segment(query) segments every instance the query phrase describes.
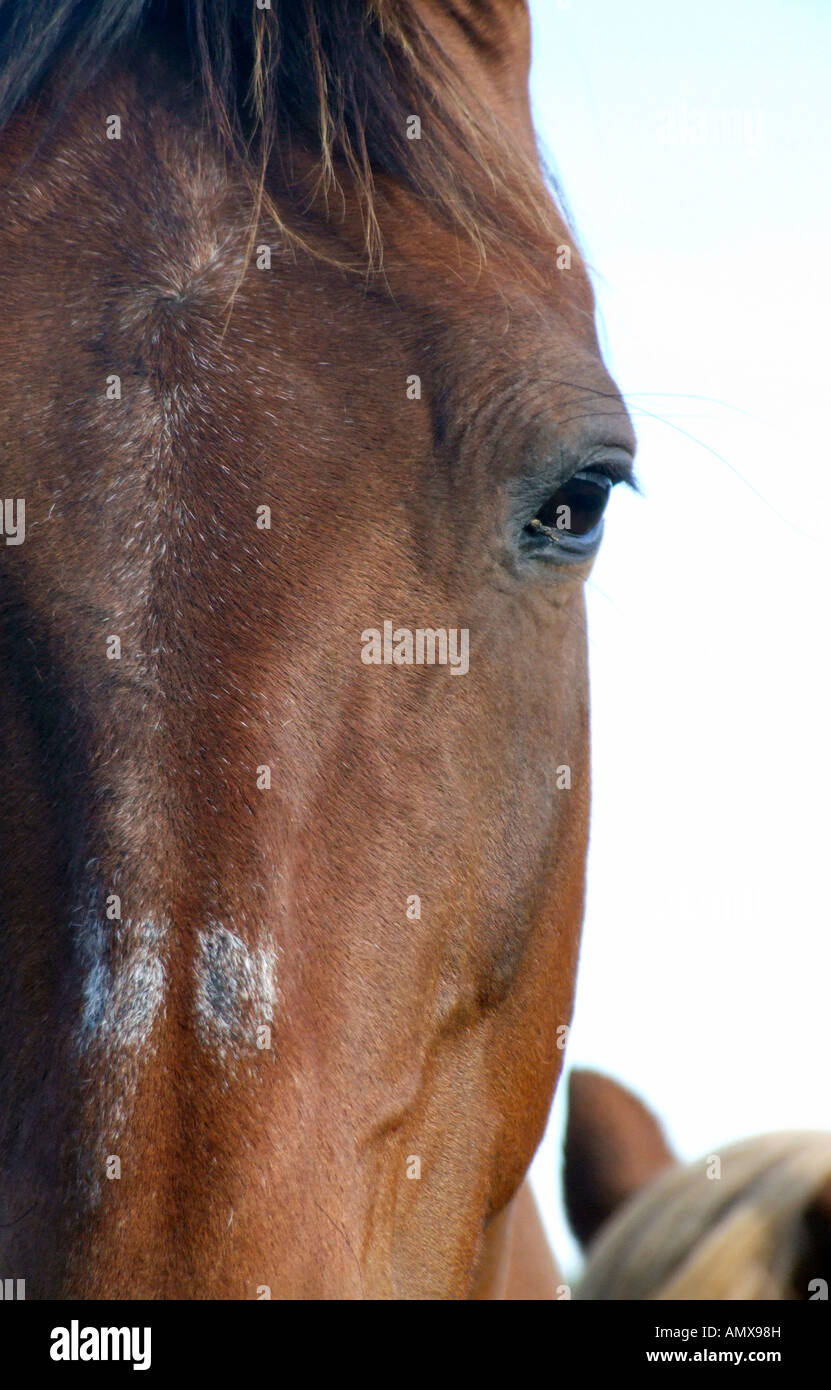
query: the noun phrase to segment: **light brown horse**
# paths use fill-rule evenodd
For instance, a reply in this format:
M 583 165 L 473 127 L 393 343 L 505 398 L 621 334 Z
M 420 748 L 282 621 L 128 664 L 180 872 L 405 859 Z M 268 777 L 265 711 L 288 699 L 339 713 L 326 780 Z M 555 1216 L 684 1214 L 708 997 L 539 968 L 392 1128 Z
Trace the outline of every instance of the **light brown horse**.
M 612 1079 L 591 1071 L 574 1071 L 569 1078 L 569 1111 L 565 1150 L 565 1191 L 570 1223 L 586 1250 L 586 1263 L 574 1296 L 591 1300 L 827 1300 L 831 1281 L 831 1134 L 814 1132 L 773 1133 L 731 1144 L 687 1165 L 674 1156 L 658 1120 L 639 1099 Z
M 0 7 L 0 226 L 2 471 L 0 949 L 0 1275 L 26 1279 L 27 1297 L 296 1298 L 554 1296 L 555 1278 L 524 1178 L 547 1119 L 570 1015 L 581 919 L 589 798 L 588 703 L 584 592 L 612 484 L 631 477 L 632 427 L 598 353 L 589 276 L 538 165 L 527 97 L 530 22 L 519 0 L 271 0 L 271 4 L 122 0 L 9 0 Z

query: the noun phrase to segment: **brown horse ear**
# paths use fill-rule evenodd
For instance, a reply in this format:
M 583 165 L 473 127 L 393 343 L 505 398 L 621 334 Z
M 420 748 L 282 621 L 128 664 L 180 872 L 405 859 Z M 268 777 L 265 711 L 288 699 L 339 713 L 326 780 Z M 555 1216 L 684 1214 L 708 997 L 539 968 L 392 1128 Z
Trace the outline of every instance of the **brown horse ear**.
M 564 1178 L 565 1203 L 570 1225 L 581 1245 L 585 1246 L 617 1207 L 664 1169 L 676 1162 L 658 1120 L 638 1098 L 620 1084 L 599 1073 L 587 1070 L 571 1071 L 569 1082 Z

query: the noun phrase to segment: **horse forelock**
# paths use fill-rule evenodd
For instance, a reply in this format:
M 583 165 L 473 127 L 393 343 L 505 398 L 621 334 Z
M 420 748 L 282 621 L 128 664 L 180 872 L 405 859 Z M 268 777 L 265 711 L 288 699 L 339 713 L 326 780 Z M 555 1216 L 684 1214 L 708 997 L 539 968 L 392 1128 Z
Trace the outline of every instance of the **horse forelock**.
M 440 38 L 450 24 L 469 51 L 496 70 L 504 63 L 516 17 L 525 18 L 524 0 L 493 0 L 477 5 L 460 0 L 277 0 L 244 20 L 233 4 L 194 0 L 162 5 L 146 0 L 0 0 L 0 128 L 45 84 L 52 88 L 58 114 L 70 96 L 87 85 L 108 60 L 143 33 L 155 36 L 190 67 L 200 83 L 218 135 L 249 182 L 258 209 L 265 206 L 289 240 L 326 255 L 306 234 L 302 213 L 317 195 L 327 215 L 350 195 L 357 197 L 363 215 L 366 267 L 381 265 L 383 243 L 378 191 L 386 179 L 413 194 L 439 218 L 471 239 L 481 251 L 509 248 L 527 260 L 535 247 L 548 257 L 567 223 L 561 192 L 551 174 L 542 182 L 537 157 L 488 107 Z M 312 151 L 313 162 L 296 180 L 292 150 L 297 144 Z M 278 198 L 264 191 L 265 177 L 278 169 L 284 186 Z M 417 141 L 409 123 L 420 121 Z

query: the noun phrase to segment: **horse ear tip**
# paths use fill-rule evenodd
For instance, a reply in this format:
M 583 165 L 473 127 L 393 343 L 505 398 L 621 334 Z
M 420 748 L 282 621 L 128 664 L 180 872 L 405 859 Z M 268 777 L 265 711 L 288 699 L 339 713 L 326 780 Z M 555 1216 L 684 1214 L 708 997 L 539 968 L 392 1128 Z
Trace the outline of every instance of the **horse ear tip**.
M 607 1075 L 593 1069 L 580 1067 L 572 1069 L 569 1073 L 568 1080 L 568 1093 L 569 1108 L 590 1103 L 603 1092 L 608 1092 L 610 1087 L 615 1087 L 616 1083 Z

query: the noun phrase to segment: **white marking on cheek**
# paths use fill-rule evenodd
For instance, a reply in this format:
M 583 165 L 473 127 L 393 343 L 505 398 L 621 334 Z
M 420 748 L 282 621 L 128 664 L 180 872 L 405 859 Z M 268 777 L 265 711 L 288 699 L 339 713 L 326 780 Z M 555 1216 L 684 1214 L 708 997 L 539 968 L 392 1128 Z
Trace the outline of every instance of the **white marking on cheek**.
M 257 1051 L 257 1029 L 272 1022 L 277 998 L 277 951 L 272 947 L 248 947 L 237 934 L 218 923 L 212 921 L 205 931 L 199 933 L 196 966 L 196 986 L 195 1009 L 197 1033 L 202 1044 L 215 1050 L 223 1061 L 240 1053 L 251 1053 Z

